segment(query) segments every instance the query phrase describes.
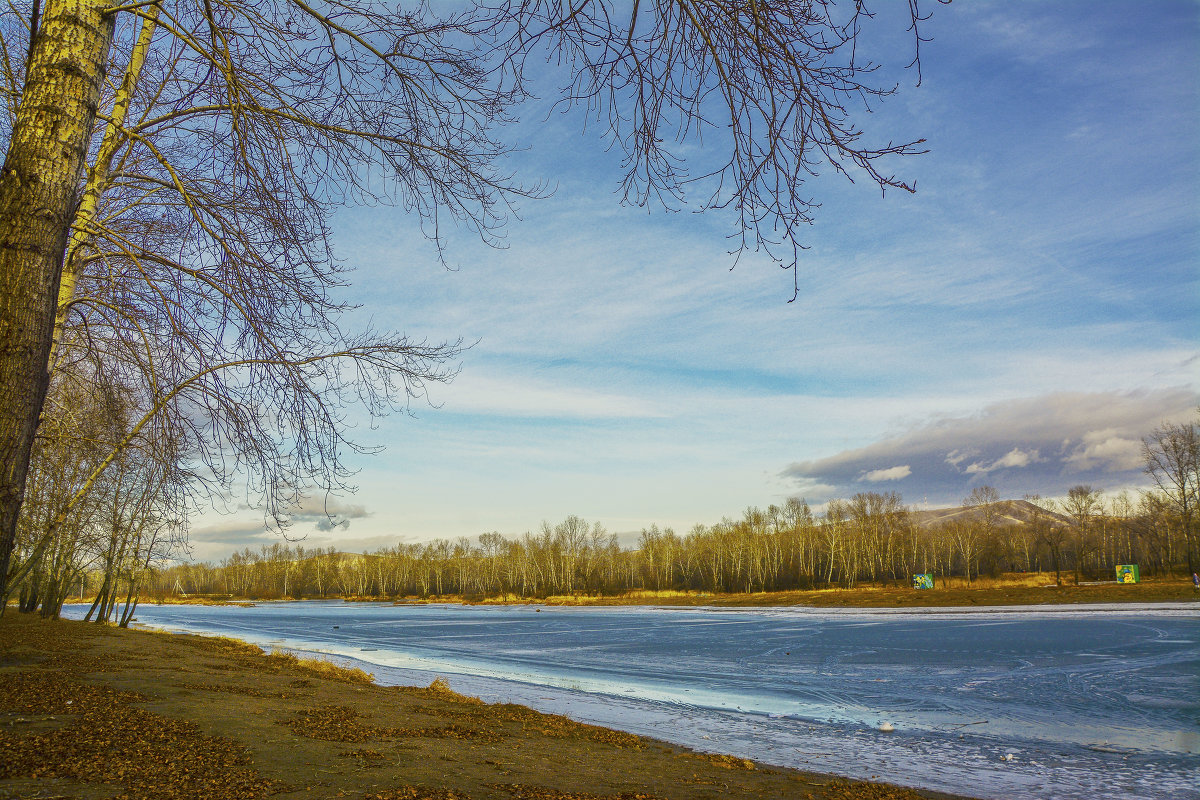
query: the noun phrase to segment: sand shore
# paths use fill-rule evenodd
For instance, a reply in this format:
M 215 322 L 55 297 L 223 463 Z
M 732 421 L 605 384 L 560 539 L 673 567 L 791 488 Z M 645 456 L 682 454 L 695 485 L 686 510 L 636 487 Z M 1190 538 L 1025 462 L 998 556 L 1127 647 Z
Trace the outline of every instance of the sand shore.
M 769 798 L 911 800 L 951 796 L 766 766 L 733 757 L 695 753 L 680 747 L 510 705 L 487 705 L 440 687 L 378 687 L 363 673 L 262 651 L 234 640 L 121 629 L 69 621 L 48 621 L 17 614 L 11 607 L 0 621 L 0 798 L 313 798 L 356 798 L 363 800 L 691 800 Z

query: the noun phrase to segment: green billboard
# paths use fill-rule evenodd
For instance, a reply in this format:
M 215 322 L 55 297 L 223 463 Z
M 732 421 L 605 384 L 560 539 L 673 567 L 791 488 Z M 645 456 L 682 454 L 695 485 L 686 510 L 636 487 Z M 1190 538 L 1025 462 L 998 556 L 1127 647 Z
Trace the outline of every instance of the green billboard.
M 933 589 L 934 587 L 933 575 L 928 573 L 924 574 L 917 574 L 913 575 L 913 589 Z

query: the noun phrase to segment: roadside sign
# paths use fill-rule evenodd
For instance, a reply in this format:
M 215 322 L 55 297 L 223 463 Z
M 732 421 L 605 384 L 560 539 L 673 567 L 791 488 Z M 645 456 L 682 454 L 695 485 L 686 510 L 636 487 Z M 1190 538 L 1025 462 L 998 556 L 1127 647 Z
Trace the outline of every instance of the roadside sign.
M 924 574 L 917 574 L 913 575 L 913 589 L 934 589 L 934 584 L 933 575 L 926 573 Z

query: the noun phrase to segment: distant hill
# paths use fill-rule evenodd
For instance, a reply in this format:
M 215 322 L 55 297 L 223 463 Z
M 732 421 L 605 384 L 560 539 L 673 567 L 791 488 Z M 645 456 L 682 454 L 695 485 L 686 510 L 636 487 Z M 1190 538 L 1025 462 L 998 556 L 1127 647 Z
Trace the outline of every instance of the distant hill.
M 1070 518 L 1059 513 L 1040 511 L 1030 502 L 1023 500 L 1004 500 L 994 505 L 998 513 L 997 525 L 1005 526 L 1028 524 L 1038 512 L 1063 524 L 1070 524 Z M 974 507 L 954 507 L 938 509 L 913 511 L 912 516 L 920 528 L 930 528 L 957 521 L 972 522 L 981 522 L 983 517 L 982 510 Z

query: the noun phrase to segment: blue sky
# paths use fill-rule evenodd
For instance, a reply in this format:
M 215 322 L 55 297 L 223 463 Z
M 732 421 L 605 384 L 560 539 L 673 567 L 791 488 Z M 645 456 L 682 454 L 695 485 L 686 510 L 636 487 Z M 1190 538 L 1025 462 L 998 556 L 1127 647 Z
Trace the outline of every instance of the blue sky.
M 924 29 L 923 84 L 903 68 L 908 42 L 886 3 L 867 40 L 901 91 L 860 123 L 878 140 L 926 137 L 931 153 L 894 165 L 918 186 L 913 197 L 824 174 L 810 185 L 820 207 L 799 266 L 800 297 L 791 304 L 793 275 L 750 253 L 730 271 L 729 218 L 619 206 L 619 159 L 573 117 L 549 117 L 530 107 L 512 134 L 527 149 L 510 164 L 525 180 L 554 185 L 553 198 L 523 203 L 502 250 L 485 248 L 466 230 L 449 235 L 450 272 L 399 208 L 345 209 L 333 221 L 339 255 L 357 269 L 347 296 L 362 305 L 353 320 L 436 340 L 475 340 L 454 383 L 433 388 L 431 404 L 360 429 L 358 439 L 387 449 L 358 463 L 358 494 L 329 501 L 341 524 L 330 527 L 316 498 L 298 515 L 291 535 L 352 550 L 495 530 L 513 537 L 576 513 L 620 534 L 656 524 L 680 531 L 798 495 L 816 505 L 860 491 L 899 491 L 910 505 L 953 505 L 983 482 L 1009 496 L 1061 494 L 1078 483 L 1108 490 L 1144 486 L 1136 451 L 1140 437 L 1162 421 L 1193 417 L 1200 395 L 1200 3 L 975 2 L 936 7 Z M 221 558 L 232 549 L 275 541 L 254 511 L 197 520 L 191 536 L 197 559 Z

